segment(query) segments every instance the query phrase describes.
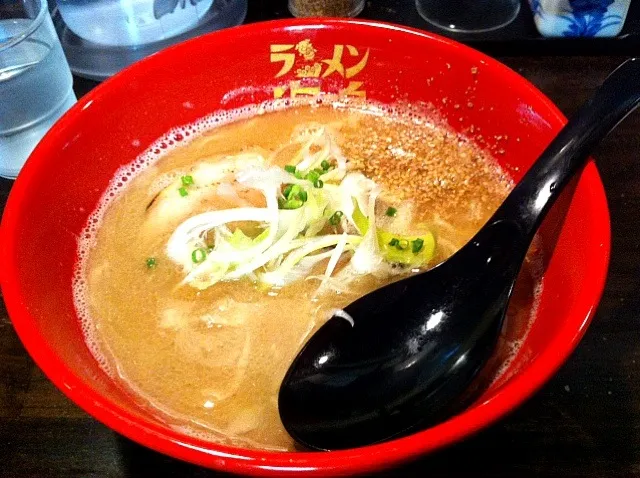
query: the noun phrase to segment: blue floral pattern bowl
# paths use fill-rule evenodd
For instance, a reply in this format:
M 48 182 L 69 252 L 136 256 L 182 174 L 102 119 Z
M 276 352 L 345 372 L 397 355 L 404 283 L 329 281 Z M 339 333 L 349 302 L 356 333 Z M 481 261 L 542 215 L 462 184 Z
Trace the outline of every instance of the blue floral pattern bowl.
M 533 13 L 536 26 L 541 35 L 551 37 L 610 37 L 618 35 L 623 27 L 631 0 L 528 0 Z

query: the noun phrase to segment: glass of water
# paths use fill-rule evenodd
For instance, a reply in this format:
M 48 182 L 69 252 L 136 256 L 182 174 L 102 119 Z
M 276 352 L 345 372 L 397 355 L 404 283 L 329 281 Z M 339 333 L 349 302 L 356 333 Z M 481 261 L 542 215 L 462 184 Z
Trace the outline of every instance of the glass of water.
M 0 177 L 15 178 L 29 155 L 46 132 L 61 115 L 77 101 L 72 89 L 71 73 L 50 17 L 46 0 L 0 0 Z
M 416 0 L 416 5 L 419 13 L 428 22 L 440 28 L 448 31 L 464 33 L 484 32 L 494 30 L 506 26 L 515 19 L 519 12 L 522 0 Z

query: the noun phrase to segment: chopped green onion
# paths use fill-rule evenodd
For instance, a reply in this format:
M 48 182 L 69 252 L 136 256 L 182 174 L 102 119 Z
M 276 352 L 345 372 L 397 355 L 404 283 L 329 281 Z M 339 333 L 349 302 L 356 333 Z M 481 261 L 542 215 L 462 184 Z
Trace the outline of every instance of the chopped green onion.
M 296 172 L 296 166 L 292 165 L 285 165 L 284 168 L 285 171 L 291 173 L 291 174 L 295 174 Z
M 323 160 L 321 163 L 321 166 L 322 168 L 325 172 L 329 170 L 331 166 L 331 165 L 327 160 Z
M 192 262 L 196 264 L 200 264 L 201 263 L 205 260 L 207 256 L 207 252 L 205 248 L 198 248 L 193 251 L 191 256 L 192 258 Z
M 319 179 L 320 175 L 316 170 L 312 170 L 306 175 L 305 179 L 307 179 L 313 183 Z
M 307 192 L 303 190 L 301 186 L 293 184 L 288 184 L 283 191 L 283 193 L 285 200 L 279 202 L 281 210 L 284 204 L 289 201 L 294 200 L 299 200 L 305 203 L 308 199 L 308 195 Z
M 423 247 L 424 243 L 423 239 L 418 238 L 411 242 L 412 246 L 412 252 L 415 254 L 419 253 Z
M 397 209 L 393 207 L 388 207 L 388 208 L 385 214 L 390 217 L 396 217 L 397 213 Z
M 296 170 L 293 174 L 294 174 L 294 176 L 298 179 L 305 179 L 301 172 Z
M 180 196 L 185 197 L 188 195 L 188 192 L 186 188 L 184 187 L 180 187 L 178 191 L 179 191 Z
M 148 257 L 150 258 L 147 258 L 146 263 L 147 268 L 152 269 L 156 267 L 157 266 L 157 262 L 156 258 L 152 257 Z
M 329 219 L 329 223 L 334 226 L 338 225 L 341 221 L 341 219 L 344 215 L 343 211 L 337 210 Z
M 324 184 L 324 182 L 322 180 L 318 179 L 313 182 L 315 188 L 322 188 Z
M 281 207 L 283 209 L 296 209 L 300 208 L 303 204 L 303 201 L 299 199 L 291 199 L 284 201 L 284 202 Z
M 302 190 L 302 188 L 296 184 L 294 184 L 289 191 L 289 194 L 285 194 L 286 199 L 292 199 L 298 196 Z
M 401 239 L 400 241 L 399 239 L 397 246 L 396 244 L 396 248 L 400 250 L 404 250 L 408 248 L 409 244 L 409 241 L 405 239 Z
M 436 244 L 433 234 L 427 233 L 421 236 L 401 236 L 381 229 L 377 229 L 378 242 L 381 254 L 387 262 L 409 265 L 413 267 L 419 267 L 431 261 L 434 255 Z M 402 250 L 403 241 L 412 246 Z M 417 249 L 419 252 L 412 252 Z
M 184 186 L 194 185 L 194 180 L 192 176 L 190 175 L 186 175 L 181 177 L 181 181 Z

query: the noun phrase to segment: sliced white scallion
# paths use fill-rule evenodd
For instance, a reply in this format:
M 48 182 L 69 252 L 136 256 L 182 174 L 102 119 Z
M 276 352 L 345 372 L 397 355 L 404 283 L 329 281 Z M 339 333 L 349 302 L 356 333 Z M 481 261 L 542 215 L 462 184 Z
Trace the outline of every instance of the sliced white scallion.
M 332 253 L 332 251 L 316 254 L 304 257 L 294 267 L 289 269 L 286 271 L 274 271 L 261 273 L 258 277 L 258 281 L 269 286 L 276 287 L 282 287 L 296 281 L 301 280 L 308 276 L 314 266 L 320 262 L 329 258 Z
M 379 191 L 375 188 L 370 194 L 368 205 L 367 217 L 368 221 L 368 228 L 359 246 L 351 259 L 350 264 L 357 273 L 362 274 L 370 274 L 375 272 L 383 262 L 382 258 L 379 251 L 375 218 L 375 202 Z
M 397 272 L 402 268 L 392 268 L 382 250 L 379 241 L 388 232 L 377 229 L 375 214 L 376 199 L 380 191 L 376 183 L 357 172 L 347 172 L 347 161 L 328 129 L 320 126 L 297 136 L 295 141 L 304 143 L 284 168 L 268 164 L 260 154 L 248 153 L 226 158 L 220 163 L 205 163 L 190 170 L 189 188 L 210 188 L 220 196 L 228 197 L 242 207 L 201 213 L 185 220 L 175 229 L 167 244 L 167 256 L 185 269 L 186 276 L 181 283 L 203 290 L 220 281 L 248 278 L 266 285 L 279 287 L 304 278 L 321 280 L 316 296 L 329 289 L 344 293 L 352 281 L 364 274 L 371 274 L 382 277 Z M 237 188 L 259 190 L 265 197 L 267 207 L 248 207 L 248 202 L 239 196 Z M 313 268 L 324 261 L 328 261 L 323 275 L 308 277 Z M 256 237 L 247 236 L 241 228 L 245 222 L 254 223 L 250 229 L 261 231 Z M 183 199 L 182 204 L 194 207 L 199 199 L 193 194 Z M 337 266 L 346 252 L 353 252 L 345 267 Z M 197 254 L 198 261 L 193 260 L 194 251 L 203 251 Z M 282 155 L 286 149 L 280 149 L 277 155 Z M 323 231 L 332 233 L 320 235 Z
M 348 239 L 346 233 L 343 234 L 339 241 L 337 242 L 327 266 L 325 273 L 325 278 L 329 278 L 332 274 L 334 270 L 337 265 L 340 258 L 345 249 Z
M 236 208 L 230 209 L 206 212 L 192 217 L 183 222 L 174 232 L 169 239 L 167 246 L 167 255 L 175 262 L 184 266 L 188 269 L 191 262 L 191 254 L 196 245 L 202 241 L 202 236 L 208 231 L 218 226 L 232 222 L 244 221 L 263 222 L 270 222 L 274 220 L 274 213 L 267 208 Z
M 316 293 L 317 294 L 324 289 L 331 277 L 342 255 L 345 251 L 347 244 L 348 238 L 346 233 L 344 233 L 340 239 L 333 250 L 326 268 L 324 276 L 320 285 Z
M 292 251 L 282 262 L 279 267 L 272 271 L 262 274 L 260 278 L 263 282 L 276 285 L 283 283 L 286 276 L 302 259 L 309 257 L 315 257 L 310 255 L 319 250 L 335 246 L 343 239 L 343 235 L 333 234 L 306 239 L 304 244 L 300 247 Z M 345 235 L 345 244 L 348 243 L 354 247 L 362 241 L 362 237 L 355 235 Z M 330 257 L 333 251 L 331 251 L 322 259 Z
M 289 228 L 274 244 L 259 255 L 255 256 L 252 260 L 240 265 L 226 276 L 230 279 L 237 279 L 261 267 L 279 255 L 288 252 L 293 247 L 292 242 L 304 227 L 304 224 L 296 218 L 292 222 Z M 301 211 L 297 209 L 298 217 L 301 217 Z

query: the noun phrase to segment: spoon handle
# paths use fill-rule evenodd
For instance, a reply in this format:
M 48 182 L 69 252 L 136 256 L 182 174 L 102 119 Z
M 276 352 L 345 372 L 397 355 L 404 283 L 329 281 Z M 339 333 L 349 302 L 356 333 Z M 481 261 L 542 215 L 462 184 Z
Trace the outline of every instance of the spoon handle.
M 523 237 L 532 238 L 544 217 L 571 178 L 585 162 L 591 149 L 599 142 L 621 121 L 640 104 L 640 58 L 633 58 L 625 62 L 609 75 L 592 99 L 582 106 L 549 145 L 539 158 L 513 190 L 488 223 L 498 222 L 508 218 L 512 222 L 515 217 Z

